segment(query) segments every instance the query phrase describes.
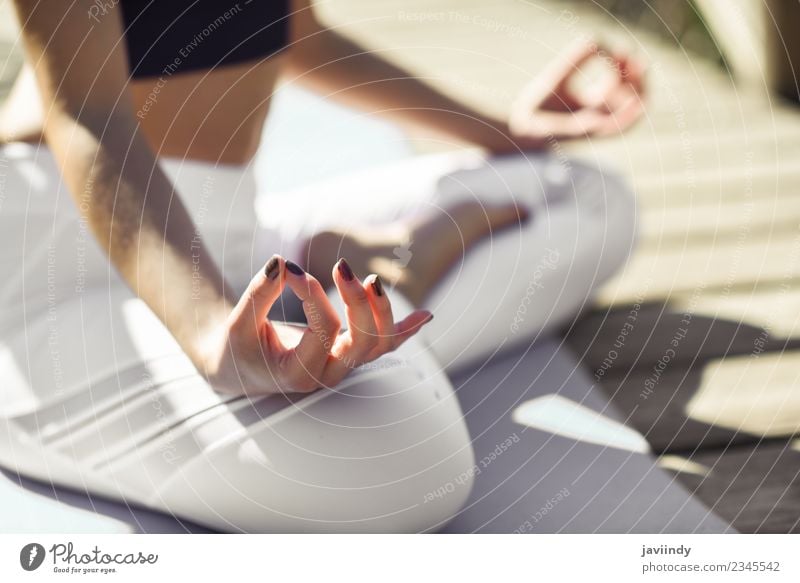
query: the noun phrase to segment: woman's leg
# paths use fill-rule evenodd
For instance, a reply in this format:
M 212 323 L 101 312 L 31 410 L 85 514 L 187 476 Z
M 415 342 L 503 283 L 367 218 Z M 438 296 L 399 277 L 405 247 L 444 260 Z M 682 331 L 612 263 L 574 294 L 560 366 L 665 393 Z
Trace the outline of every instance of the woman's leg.
M 188 450 L 190 459 L 168 469 L 153 445 L 144 466 L 164 468 L 170 476 L 151 492 L 148 503 L 222 530 L 285 532 L 412 532 L 437 530 L 457 514 L 469 494 L 475 469 L 470 440 L 455 395 L 436 364 L 420 347 L 410 347 L 354 372 L 336 391 L 322 390 L 303 398 L 272 397 L 253 402 L 239 401 L 229 404 L 197 430 L 173 436 L 172 446 L 179 456 Z M 216 433 L 195 453 L 197 434 Z M 140 475 L 140 461 L 122 470 L 128 476 Z
M 483 166 L 449 175 L 441 185 L 438 204 L 443 206 L 468 190 L 488 203 L 511 195 L 519 204 L 530 206 L 534 218 L 517 229 L 510 229 L 491 236 L 473 248 L 427 297 L 423 305 L 437 316 L 423 335 L 444 367 L 455 369 L 470 364 L 479 364 L 495 352 L 516 344 L 531 342 L 541 334 L 569 324 L 581 311 L 590 306 L 597 288 L 620 269 L 629 255 L 636 239 L 636 218 L 634 197 L 623 181 L 575 161 L 560 161 L 552 158 L 516 156 L 487 161 Z
M 24 147 L 1 149 L 0 156 L 6 163 L 5 201 L 0 210 L 0 232 L 15 253 L 0 291 L 7 301 L 0 312 L 0 374 L 4 382 L 0 412 L 0 464 L 34 478 L 159 509 L 222 530 L 269 531 L 414 531 L 438 528 L 457 512 L 469 493 L 474 462 L 468 435 L 451 386 L 423 345 L 411 340 L 399 351 L 358 370 L 336 391 L 319 391 L 309 396 L 251 399 L 223 396 L 212 390 L 151 311 L 120 282 L 82 224 L 48 153 Z M 205 168 L 219 190 L 231 191 L 224 175 Z M 212 195 L 206 192 L 206 228 L 216 214 L 208 211 Z M 227 237 L 240 238 L 242 234 L 232 227 Z M 188 172 L 205 181 L 199 167 Z M 189 187 L 186 175 L 178 183 Z
M 92 386 L 70 385 L 69 391 L 28 413 L 8 416 L 0 453 L 0 461 L 8 467 L 35 478 L 157 509 L 216 529 L 253 532 L 412 532 L 437 529 L 457 514 L 469 494 L 475 465 L 469 437 L 453 389 L 429 353 L 418 343 L 409 341 L 400 351 L 356 370 L 336 391 L 322 390 L 307 396 L 275 396 L 257 399 L 233 398 L 215 393 L 179 352 L 144 358 L 134 348 L 169 342 L 166 331 L 139 299 L 118 297 L 124 324 L 114 325 L 100 313 L 93 316 L 90 330 L 107 343 L 113 334 L 126 336 L 133 352 L 121 355 L 122 339 L 114 337 L 118 359 L 128 363 L 108 374 L 87 370 Z M 104 366 L 76 344 L 75 352 L 62 351 L 62 356 Z
M 445 369 L 451 370 L 479 362 L 506 346 L 531 341 L 540 333 L 566 324 L 591 302 L 596 288 L 622 266 L 634 244 L 636 231 L 634 196 L 620 179 L 575 161 L 534 154 L 487 159 L 473 153 L 454 153 L 420 158 L 309 187 L 301 192 L 265 199 L 265 206 L 275 201 L 281 206 L 281 221 L 271 225 L 276 231 L 287 227 L 296 239 L 323 232 L 320 245 L 314 237 L 310 250 L 331 255 L 346 254 L 351 265 L 359 265 L 358 256 L 365 258 L 362 270 L 377 271 L 388 281 L 398 281 L 397 291 L 406 292 L 403 283 L 413 286 L 426 279 L 422 271 L 438 261 L 449 262 L 450 238 L 464 239 L 463 221 L 457 219 L 458 210 L 467 202 L 487 217 L 497 210 L 517 207 L 529 211 L 529 219 L 489 235 L 464 253 L 460 247 L 455 263 L 417 305 L 432 311 L 436 317 L 421 333 Z

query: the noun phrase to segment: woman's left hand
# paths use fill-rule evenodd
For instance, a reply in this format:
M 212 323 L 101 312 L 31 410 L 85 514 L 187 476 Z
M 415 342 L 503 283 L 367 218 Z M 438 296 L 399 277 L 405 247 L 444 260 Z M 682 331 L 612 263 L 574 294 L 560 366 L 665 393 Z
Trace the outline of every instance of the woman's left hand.
M 515 145 L 521 149 L 541 148 L 551 142 L 582 137 L 612 135 L 623 131 L 633 125 L 643 113 L 644 66 L 629 55 L 609 52 L 595 43 L 581 42 L 567 51 L 524 87 L 513 105 L 508 124 L 510 136 Z M 595 82 L 581 91 L 576 91 L 572 84 L 581 77 L 582 66 L 594 59 L 602 59 L 614 72 L 613 78 L 606 83 Z

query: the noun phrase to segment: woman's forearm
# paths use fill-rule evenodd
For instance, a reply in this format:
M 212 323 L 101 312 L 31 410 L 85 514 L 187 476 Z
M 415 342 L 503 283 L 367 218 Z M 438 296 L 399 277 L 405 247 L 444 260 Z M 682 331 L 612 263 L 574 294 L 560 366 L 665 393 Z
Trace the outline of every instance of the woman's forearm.
M 95 124 L 63 115 L 55 115 L 45 126 L 45 136 L 59 163 L 66 182 L 94 235 L 118 271 L 136 294 L 142 298 L 167 327 L 187 354 L 198 367 L 202 366 L 204 340 L 229 313 L 235 300 L 201 240 L 197 236 L 192 220 L 170 182 L 156 162 L 156 158 L 137 131 L 136 125 L 125 117 Z
M 492 151 L 513 150 L 513 143 L 509 138 L 506 122 L 483 114 L 443 94 L 406 71 L 384 60 L 333 31 L 321 29 L 297 42 L 289 58 L 289 71 L 298 81 L 325 95 L 347 105 L 383 113 L 403 124 L 413 126 L 420 130 L 482 146 Z
M 68 6 L 57 0 L 15 0 L 14 6 L 41 106 L 44 139 L 56 158 L 64 180 L 97 241 L 128 285 L 158 316 L 198 368 L 206 372 L 206 350 L 221 325 L 225 324 L 235 301 L 202 242 L 197 239 L 192 220 L 157 163 L 156 156 L 139 132 L 129 89 L 130 75 L 125 48 L 123 21 L 119 6 L 111 6 L 101 25 L 97 25 L 80 5 Z

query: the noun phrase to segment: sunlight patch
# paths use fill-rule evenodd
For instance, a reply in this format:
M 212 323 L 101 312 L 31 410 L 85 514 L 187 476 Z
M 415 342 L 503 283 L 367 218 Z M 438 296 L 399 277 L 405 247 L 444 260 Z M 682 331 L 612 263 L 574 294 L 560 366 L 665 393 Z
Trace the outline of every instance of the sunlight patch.
M 527 401 L 514 410 L 511 418 L 516 422 L 543 431 L 584 442 L 640 453 L 648 453 L 650 449 L 648 443 L 639 432 L 573 401 L 555 394 L 551 394 Z

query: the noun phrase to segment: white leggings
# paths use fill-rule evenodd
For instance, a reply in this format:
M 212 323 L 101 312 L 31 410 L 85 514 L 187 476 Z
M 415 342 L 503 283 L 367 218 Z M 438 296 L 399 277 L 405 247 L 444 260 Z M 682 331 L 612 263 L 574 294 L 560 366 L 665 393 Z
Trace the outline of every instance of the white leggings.
M 446 371 L 475 365 L 509 344 L 532 342 L 540 332 L 564 324 L 587 304 L 594 289 L 624 262 L 635 240 L 634 200 L 620 180 L 574 162 L 535 156 L 486 160 L 473 153 L 449 154 L 416 159 L 295 192 L 274 194 L 258 201 L 251 169 L 169 160 L 161 162 L 194 217 L 201 237 L 233 285 L 241 290 L 273 252 L 296 258 L 297 242 L 317 229 L 385 221 L 468 196 L 487 202 L 515 201 L 532 209 L 534 220 L 481 242 L 435 289 L 426 306 L 437 315 L 432 324 L 403 348 L 355 371 L 336 391 L 322 390 L 305 397 L 232 398 L 215 393 L 199 375 L 160 322 L 120 279 L 94 241 L 65 188 L 48 150 L 14 143 L 0 149 L 0 266 L 4 275 L 0 293 L 0 463 L 24 475 L 167 512 L 220 530 L 258 532 L 412 532 L 437 530 L 459 511 L 470 491 L 474 462 L 470 439 Z M 400 262 L 411 253 L 436 251 L 416 248 L 413 242 L 396 253 Z M 397 316 L 411 309 L 400 296 L 391 294 Z M 79 205 L 92 204 L 89 195 L 79 197 Z

